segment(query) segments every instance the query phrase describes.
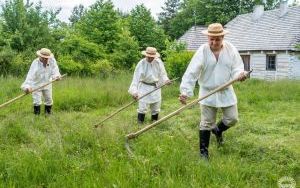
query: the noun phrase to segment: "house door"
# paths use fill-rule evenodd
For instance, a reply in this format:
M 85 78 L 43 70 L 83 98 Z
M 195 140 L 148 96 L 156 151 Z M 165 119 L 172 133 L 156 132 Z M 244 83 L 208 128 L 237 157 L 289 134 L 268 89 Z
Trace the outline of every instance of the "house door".
M 244 70 L 246 71 L 250 71 L 250 55 L 241 55 L 244 65 Z

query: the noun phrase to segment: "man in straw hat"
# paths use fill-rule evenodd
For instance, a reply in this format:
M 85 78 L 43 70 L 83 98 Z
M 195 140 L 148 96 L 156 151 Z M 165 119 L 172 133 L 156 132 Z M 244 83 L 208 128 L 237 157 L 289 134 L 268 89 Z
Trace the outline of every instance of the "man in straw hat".
M 180 87 L 180 95 L 179 99 L 181 103 L 186 104 L 187 98 L 192 96 L 196 81 L 197 81 L 200 86 L 199 96 L 203 96 L 223 84 L 237 77 L 239 81 L 244 81 L 246 78 L 246 74 L 242 60 L 237 49 L 230 43 L 224 40 L 224 35 L 228 33 L 228 31 L 224 30 L 222 25 L 218 23 L 213 23 L 208 26 L 208 29 L 203 31 L 202 33 L 208 36 L 208 43 L 201 45 L 194 55 L 182 79 Z M 237 99 L 232 86 L 229 87 L 208 97 L 200 102 L 201 112 L 201 120 L 199 128 L 200 156 L 205 159 L 209 158 L 208 150 L 211 131 L 215 135 L 219 146 L 223 143 L 222 133 L 232 126 L 236 124 L 238 120 Z M 219 108 L 223 111 L 223 115 L 222 119 L 216 125 L 216 115 Z
M 146 57 L 139 61 L 135 69 L 133 78 L 132 82 L 128 91 L 136 100 L 140 97 L 149 92 L 153 90 L 159 85 L 164 83 L 169 84 L 171 83 L 168 77 L 165 69 L 164 64 L 159 57 L 161 56 L 154 47 L 147 47 L 145 51 L 142 51 L 142 54 Z M 161 90 L 159 89 L 154 92 L 139 100 L 138 111 L 137 109 L 138 115 L 138 124 L 142 124 L 144 121 L 148 106 L 150 106 L 152 117 L 151 115 L 151 120 L 154 121 L 158 120 L 158 116 L 160 111 L 161 101 Z
M 35 88 L 39 87 L 47 83 L 53 79 L 60 79 L 61 74 L 60 74 L 58 66 L 54 57 L 52 53 L 49 49 L 45 48 L 42 48 L 35 53 L 39 56 L 32 63 L 31 65 L 25 81 L 24 82 L 21 86 L 21 88 L 24 92 L 29 93 Z M 53 102 L 52 97 L 52 86 L 51 84 L 39 90 L 32 93 L 33 102 L 34 108 L 34 114 L 39 115 L 40 113 L 40 107 L 42 103 L 42 94 L 44 98 L 45 108 L 45 114 L 51 114 L 51 110 Z

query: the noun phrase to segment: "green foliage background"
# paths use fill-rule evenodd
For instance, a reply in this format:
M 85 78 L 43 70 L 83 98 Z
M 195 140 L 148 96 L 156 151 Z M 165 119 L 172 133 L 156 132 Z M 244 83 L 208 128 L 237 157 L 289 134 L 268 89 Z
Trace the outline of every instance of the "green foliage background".
M 148 46 L 155 46 L 162 55 L 163 61 L 173 61 L 182 65 L 172 65 L 168 63 L 172 73 L 180 76 L 182 71 L 172 69 L 179 66 L 183 68 L 187 58 L 185 52 L 180 52 L 182 58 L 179 54 L 169 53 L 163 53 L 166 51 L 170 52 L 169 44 L 172 43 L 194 24 L 201 25 L 206 25 L 213 22 L 218 22 L 225 24 L 239 14 L 251 12 L 255 4 L 260 4 L 263 2 L 253 1 L 223 0 L 222 1 L 194 0 L 187 0 L 183 1 L 173 0 L 167 0 L 157 22 L 151 15 L 151 11 L 142 4 L 137 6 L 128 13 L 123 13 L 116 9 L 110 0 L 98 0 L 89 7 L 77 6 L 73 9 L 72 14 L 69 19 L 71 23 L 64 23 L 57 19 L 60 9 L 54 10 L 44 10 L 40 2 L 36 4 L 29 1 L 17 0 L 7 0 L 2 4 L 0 12 L 0 75 L 25 75 L 34 58 L 36 58 L 35 52 L 42 47 L 47 47 L 53 51 L 61 69 L 70 75 L 93 76 L 114 74 L 115 71 L 132 69 L 141 57 L 140 51 L 144 50 Z M 272 9 L 278 4 L 278 0 L 268 0 L 265 5 L 266 9 Z

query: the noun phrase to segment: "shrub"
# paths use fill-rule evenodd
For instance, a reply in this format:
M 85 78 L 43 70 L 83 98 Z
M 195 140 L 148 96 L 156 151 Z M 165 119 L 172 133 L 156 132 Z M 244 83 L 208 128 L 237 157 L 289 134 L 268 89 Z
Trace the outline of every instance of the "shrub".
M 31 63 L 33 60 L 34 59 L 29 59 L 29 57 L 24 54 L 17 54 L 13 59 L 11 63 L 10 70 L 9 69 L 10 74 L 14 75 L 15 76 L 22 76 L 26 75 L 30 67 Z
M 12 63 L 14 56 L 15 58 L 15 52 L 13 51 L 9 48 L 4 48 L 0 50 L 0 74 L 2 75 L 6 75 L 8 74 L 11 67 L 11 61 Z
M 66 73 L 70 75 L 79 75 L 83 69 L 84 67 L 84 65 L 73 60 L 71 56 L 67 55 L 63 55 L 59 57 L 58 64 L 59 67 L 61 72 L 64 73 Z
M 91 64 L 89 68 L 90 68 L 90 71 L 92 75 L 101 76 L 99 77 L 104 77 L 104 78 L 108 76 L 108 75 L 112 73 L 113 69 L 112 63 L 109 61 L 105 59 L 103 60 L 98 60 L 93 64 Z
M 75 61 L 86 62 L 104 58 L 106 57 L 106 54 L 104 50 L 104 47 L 95 43 L 87 41 L 87 40 L 82 37 L 74 35 L 72 35 L 64 39 L 61 46 L 61 52 L 59 52 L 63 55 L 71 55 Z
M 195 52 L 182 51 L 177 53 L 173 52 L 167 55 L 167 57 L 165 61 L 165 65 L 169 76 L 170 78 L 175 77 L 182 77 L 192 57 L 194 53 Z
M 177 40 L 171 41 L 167 40 L 165 41 L 166 49 L 167 50 L 162 51 L 162 56 L 167 58 L 168 54 L 181 52 L 186 50 L 186 44 L 185 42 L 175 41 Z

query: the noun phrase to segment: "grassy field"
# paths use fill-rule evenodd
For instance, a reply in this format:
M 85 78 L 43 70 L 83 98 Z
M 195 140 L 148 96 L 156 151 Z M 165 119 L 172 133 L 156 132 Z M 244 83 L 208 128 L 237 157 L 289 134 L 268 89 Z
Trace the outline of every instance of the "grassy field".
M 226 144 L 222 148 L 218 148 L 214 137 L 211 138 L 210 152 L 211 158 L 209 164 L 199 158 L 198 140 L 199 106 L 191 108 L 150 130 L 130 143 L 135 155 L 131 158 L 124 147 L 126 134 L 138 130 L 136 122 L 136 106 L 132 106 L 104 124 L 102 128 L 94 129 L 93 125 L 115 110 L 132 100 L 127 92 L 131 79 L 130 75 L 125 74 L 104 80 L 93 78 L 68 78 L 54 84 L 54 114 L 48 118 L 43 115 L 37 117 L 32 114 L 31 97 L 28 96 L 0 110 L 0 187 L 7 187 L 177 187 L 206 187 L 210 188 L 219 187 L 229 188 L 238 187 L 277 187 L 278 180 L 284 176 L 292 177 L 300 186 L 300 81 L 292 81 L 269 82 L 254 80 L 249 80 L 243 83 L 238 83 L 234 86 L 239 99 L 240 124 L 225 133 Z M 0 104 L 20 94 L 20 86 L 23 80 L 18 78 L 0 78 Z M 179 82 L 163 89 L 163 101 L 161 117 L 181 107 L 177 99 Z M 150 123 L 150 118 L 148 113 L 146 124 Z

